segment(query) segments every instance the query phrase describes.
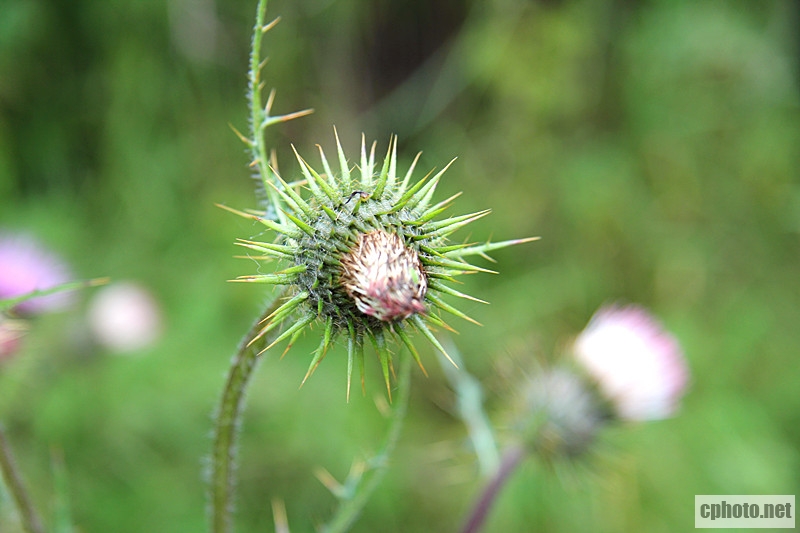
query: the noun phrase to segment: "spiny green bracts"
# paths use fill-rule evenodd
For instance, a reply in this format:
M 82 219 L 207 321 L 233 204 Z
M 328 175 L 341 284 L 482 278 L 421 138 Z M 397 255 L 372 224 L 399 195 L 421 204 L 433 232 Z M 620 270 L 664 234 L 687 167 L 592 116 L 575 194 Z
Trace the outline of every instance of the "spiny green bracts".
M 481 244 L 449 244 L 449 236 L 459 229 L 488 214 L 488 210 L 436 220 L 458 195 L 432 205 L 432 199 L 438 182 L 450 164 L 434 175 L 428 175 L 414 183 L 412 176 L 419 154 L 403 177 L 397 174 L 397 139 L 393 137 L 380 170 L 375 166 L 375 143 L 368 152 L 363 136 L 359 166 L 351 168 L 336 135 L 339 172 L 335 173 L 320 147 L 322 172 L 316 171 L 295 151 L 310 197 L 304 197 L 271 167 L 276 182 L 267 181 L 286 208 L 273 221 L 264 214 L 247 213 L 224 207 L 236 214 L 256 220 L 277 234 L 274 242 L 238 241 L 238 245 L 259 253 L 258 259 L 278 259 L 287 266 L 273 273 L 242 276 L 233 281 L 289 286 L 289 298 L 264 320 L 262 328 L 250 344 L 286 322 L 288 326 L 264 351 L 288 338 L 287 351 L 311 323 L 318 322 L 323 325 L 323 334 L 303 382 L 312 374 L 337 336 L 344 335 L 348 338 L 347 394 L 349 399 L 353 362 L 358 361 L 364 388 L 363 348 L 367 338 L 377 351 L 389 395 L 393 364 L 387 338 L 393 337 L 407 347 L 424 372 L 424 368 L 408 334 L 409 330 L 417 330 L 449 359 L 448 355 L 431 331 L 431 326 L 450 329 L 435 311 L 443 311 L 469 321 L 476 322 L 442 299 L 441 294 L 487 303 L 451 288 L 447 283 L 464 274 L 491 271 L 466 262 L 464 258 L 476 255 L 486 256 L 486 252 L 537 239 L 533 238 Z

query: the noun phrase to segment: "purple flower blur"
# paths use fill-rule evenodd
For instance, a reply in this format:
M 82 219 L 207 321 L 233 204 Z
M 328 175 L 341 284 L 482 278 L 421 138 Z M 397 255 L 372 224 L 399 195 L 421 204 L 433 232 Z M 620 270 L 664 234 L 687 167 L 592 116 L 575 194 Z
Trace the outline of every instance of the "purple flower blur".
M 576 359 L 596 381 L 600 390 L 611 403 L 621 418 L 631 420 L 649 420 L 665 418 L 675 414 L 688 380 L 688 370 L 683 353 L 676 339 L 668 332 L 643 308 L 636 306 L 608 306 L 600 309 L 592 318 L 588 325 L 575 341 L 574 348 Z
M 29 235 L 0 233 L 0 299 L 14 298 L 38 290 L 46 290 L 57 286 L 70 280 L 69 270 L 64 262 L 53 252 L 45 248 Z M 35 314 L 65 307 L 70 301 L 70 293 L 58 293 L 28 300 L 17 305 L 14 310 L 23 314 Z

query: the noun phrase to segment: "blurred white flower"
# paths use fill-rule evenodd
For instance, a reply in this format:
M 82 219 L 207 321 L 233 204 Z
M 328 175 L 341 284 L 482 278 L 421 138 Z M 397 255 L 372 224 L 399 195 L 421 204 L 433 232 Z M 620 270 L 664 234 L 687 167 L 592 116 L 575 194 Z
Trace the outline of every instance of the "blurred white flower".
M 64 262 L 54 253 L 46 249 L 30 236 L 19 234 L 0 233 L 0 299 L 12 298 L 26 294 L 36 290 L 46 290 L 57 286 L 70 280 L 69 270 Z M 15 311 L 25 314 L 34 314 L 62 308 L 70 303 L 73 294 L 63 292 L 30 299 L 15 306 Z
M 611 402 L 620 417 L 629 420 L 648 420 L 665 418 L 675 413 L 688 380 L 688 371 L 685 359 L 677 340 L 668 332 L 645 310 L 636 306 L 608 306 L 600 309 L 576 340 L 574 346 L 576 359 L 596 381 L 600 390 Z
M 89 326 L 95 340 L 106 349 L 118 353 L 136 351 L 147 347 L 157 340 L 162 331 L 162 320 L 160 308 L 150 292 L 134 282 L 118 282 L 98 290 L 90 303 L 88 314 Z

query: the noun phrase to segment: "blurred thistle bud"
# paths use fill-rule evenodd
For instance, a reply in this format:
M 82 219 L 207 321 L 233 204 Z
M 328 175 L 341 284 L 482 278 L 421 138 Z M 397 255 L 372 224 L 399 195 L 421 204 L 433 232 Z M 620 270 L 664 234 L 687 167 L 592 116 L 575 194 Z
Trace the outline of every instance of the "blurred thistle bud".
M 160 336 L 162 329 L 161 312 L 157 303 L 148 290 L 138 284 L 131 282 L 119 282 L 100 289 L 91 300 L 88 312 L 89 327 L 95 341 L 104 348 L 115 353 L 125 353 L 143 349 L 151 345 Z
M 35 239 L 26 234 L 0 234 L 0 300 L 18 297 L 35 291 L 51 289 L 69 281 L 71 276 L 65 263 L 53 252 L 45 248 Z M 23 314 L 35 314 L 65 308 L 71 301 L 72 294 L 65 292 L 42 296 L 38 296 L 15 305 L 14 311 Z
M 523 439 L 529 449 L 544 458 L 574 457 L 583 453 L 594 440 L 606 417 L 603 409 L 582 376 L 565 368 L 542 368 L 528 380 L 523 390 L 523 413 L 521 429 Z
M 628 420 L 652 420 L 665 418 L 675 414 L 688 381 L 688 369 L 683 353 L 676 339 L 668 332 L 643 308 L 636 306 L 608 306 L 600 309 L 575 341 L 573 349 L 576 361 L 586 370 L 620 418 Z

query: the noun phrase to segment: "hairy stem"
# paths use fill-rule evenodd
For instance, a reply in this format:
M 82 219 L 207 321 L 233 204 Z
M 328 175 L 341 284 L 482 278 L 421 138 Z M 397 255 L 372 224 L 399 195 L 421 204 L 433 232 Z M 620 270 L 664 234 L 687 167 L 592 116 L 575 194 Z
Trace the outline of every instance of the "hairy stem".
M 266 25 L 267 0 L 259 0 L 257 8 L 256 21 L 253 31 L 248 79 L 248 94 L 250 101 L 250 138 L 249 143 L 253 159 L 252 163 L 258 170 L 271 205 L 275 212 L 279 212 L 280 201 L 276 193 L 269 185 L 270 181 L 274 182 L 271 176 L 267 151 L 263 134 L 268 111 L 262 104 L 262 92 L 263 88 L 261 78 L 262 62 L 261 58 L 262 38 L 265 32 L 270 26 Z
M 402 359 L 401 366 L 397 381 L 398 392 L 395 401 L 391 424 L 381 448 L 372 459 L 370 463 L 372 467 L 364 476 L 352 497 L 342 502 L 330 522 L 321 530 L 325 533 L 342 533 L 348 530 L 356 520 L 374 491 L 380 482 L 388 466 L 388 460 L 395 447 L 401 433 L 404 420 L 406 415 L 410 393 L 412 359 L 410 355 Z
M 284 217 L 282 210 L 283 205 L 279 195 L 273 187 L 277 183 L 270 165 L 270 157 L 266 147 L 264 132 L 269 126 L 304 116 L 310 114 L 313 110 L 307 109 L 283 115 L 271 115 L 274 91 L 270 93 L 265 104 L 263 100 L 264 83 L 261 77 L 261 71 L 265 63 L 261 58 L 262 39 L 264 34 L 272 28 L 278 22 L 277 18 L 271 22 L 266 22 L 267 0 L 259 0 L 257 7 L 256 20 L 253 32 L 248 79 L 248 95 L 250 106 L 250 137 L 244 140 L 248 146 L 252 155 L 251 167 L 257 169 L 268 199 L 266 218 L 284 221 Z
M 523 445 L 514 445 L 507 449 L 504 454 L 499 468 L 486 487 L 472 509 L 469 516 L 460 532 L 463 533 L 477 533 L 483 525 L 496 498 L 499 494 L 512 474 L 521 463 L 527 454 Z
M 42 522 L 35 510 L 33 506 L 16 467 L 8 441 L 5 435 L 4 429 L 0 424 L 0 471 L 3 481 L 7 487 L 13 498 L 18 509 L 23 530 L 27 533 L 44 533 Z
M 260 358 L 258 354 L 277 335 L 279 328 L 251 343 L 263 325 L 261 321 L 280 306 L 281 292 L 272 301 L 242 340 L 230 366 L 218 409 L 216 419 L 211 464 L 210 494 L 211 506 L 211 532 L 216 533 L 230 532 L 232 525 L 231 516 L 233 508 L 233 498 L 235 487 L 235 458 L 237 431 L 243 411 L 245 394 L 251 376 Z

